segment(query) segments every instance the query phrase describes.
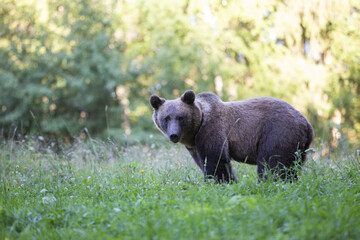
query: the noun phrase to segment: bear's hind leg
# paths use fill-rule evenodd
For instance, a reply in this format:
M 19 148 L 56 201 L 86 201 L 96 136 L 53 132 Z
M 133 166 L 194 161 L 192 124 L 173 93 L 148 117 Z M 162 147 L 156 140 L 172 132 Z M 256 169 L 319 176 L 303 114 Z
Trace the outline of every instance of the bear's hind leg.
M 267 161 L 263 158 L 264 159 L 258 160 L 257 169 L 259 180 L 259 181 L 263 181 L 268 179 L 270 175 L 271 177 L 274 181 L 280 180 L 279 179 L 291 182 L 296 181 L 298 180 L 298 176 L 299 166 L 285 166 L 281 161 L 281 159 L 278 159 L 278 163 L 276 164 Z
M 283 180 L 287 180 L 291 182 L 294 180 L 296 181 L 298 177 L 297 172 L 300 166 L 294 164 L 295 159 L 293 155 L 289 154 L 279 155 L 273 153 L 269 153 L 266 151 L 260 151 L 259 155 L 257 159 L 257 169 L 259 181 L 263 181 L 271 177 L 272 180 L 276 181 L 280 179 Z
M 271 166 L 268 160 L 266 160 L 270 158 L 268 157 L 258 157 L 257 164 L 257 168 L 258 178 L 260 182 L 265 181 L 270 177 L 274 180 L 276 181 L 277 179 L 277 173 L 276 168 L 275 166 Z

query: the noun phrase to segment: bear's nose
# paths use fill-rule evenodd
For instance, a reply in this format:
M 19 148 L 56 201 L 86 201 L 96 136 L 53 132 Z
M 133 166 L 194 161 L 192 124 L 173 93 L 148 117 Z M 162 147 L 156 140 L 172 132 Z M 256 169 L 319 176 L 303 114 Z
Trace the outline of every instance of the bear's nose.
M 176 134 L 171 134 L 170 136 L 170 140 L 175 143 L 177 143 L 179 140 L 179 136 Z

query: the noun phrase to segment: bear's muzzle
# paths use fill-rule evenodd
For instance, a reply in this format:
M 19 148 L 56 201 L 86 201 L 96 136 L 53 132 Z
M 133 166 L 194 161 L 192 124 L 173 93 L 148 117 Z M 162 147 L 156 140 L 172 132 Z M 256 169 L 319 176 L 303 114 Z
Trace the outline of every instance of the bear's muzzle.
M 170 142 L 171 140 L 174 144 L 175 143 L 179 142 L 180 138 L 177 134 L 172 134 L 169 136 Z

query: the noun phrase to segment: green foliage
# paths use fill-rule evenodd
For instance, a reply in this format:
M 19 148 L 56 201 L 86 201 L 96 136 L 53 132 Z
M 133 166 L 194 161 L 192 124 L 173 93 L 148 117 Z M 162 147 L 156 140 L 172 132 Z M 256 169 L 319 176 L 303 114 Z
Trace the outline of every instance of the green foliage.
M 100 3 L 83 1 L 58 3 L 57 1 L 47 2 L 48 6 L 39 13 L 43 16 L 37 16 L 37 8 L 30 8 L 33 4 L 19 1 L 9 2 L 2 3 L 2 17 L 5 21 L 2 26 L 7 30 L 1 50 L 2 55 L 1 86 L 5 91 L 1 96 L 1 101 L 6 110 L 1 112 L 1 122 L 6 126 L 10 124 L 21 125 L 25 132 L 35 126 L 34 121 L 38 122 L 40 130 L 45 133 L 51 133 L 59 135 L 74 135 L 79 133 L 79 129 L 86 126 L 94 132 L 101 132 L 105 125 L 105 105 L 117 102 L 111 94 L 115 85 L 121 84 L 121 73 L 118 65 L 123 54 L 110 48 L 121 48 L 121 41 L 111 42 L 113 31 L 110 24 L 110 17 L 106 17 L 104 6 Z
M 295 0 L 285 2 L 276 0 L 262 1 L 168 1 L 164 0 L 106 1 L 84 0 L 71 1 L 37 0 L 5 0 L 0 3 L 0 27 L 1 31 L 0 48 L 0 124 L 4 135 L 11 135 L 15 128 L 23 134 L 33 131 L 56 136 L 78 136 L 85 127 L 90 133 L 108 136 L 118 132 L 128 135 L 132 132 L 155 130 L 150 118 L 151 112 L 148 102 L 149 94 L 156 93 L 166 98 L 178 97 L 186 89 L 215 92 L 226 100 L 237 100 L 258 96 L 269 95 L 286 100 L 307 115 L 314 126 L 317 135 L 338 141 L 340 135 L 349 137 L 351 143 L 358 143 L 360 128 L 359 101 L 360 85 L 360 35 L 360 6 L 358 1 L 342 1 L 308 0 L 299 2 Z
M 136 146 L 120 149 L 112 142 L 92 141 L 86 143 L 79 142 L 71 146 L 62 146 L 60 154 L 41 148 L 42 144 L 36 141 L 19 144 L 12 142 L 1 145 L 0 166 L 0 239 L 117 239 L 217 239 L 221 238 L 234 239 L 242 238 L 249 239 L 358 239 L 360 235 L 360 156 L 348 155 L 343 152 L 337 152 L 339 156 L 324 160 L 316 153 L 307 161 L 299 181 L 294 183 L 276 182 L 258 183 L 255 167 L 244 164 L 234 164 L 239 178 L 239 183 L 230 185 L 222 184 L 204 183 L 201 172 L 182 148 L 163 146 Z

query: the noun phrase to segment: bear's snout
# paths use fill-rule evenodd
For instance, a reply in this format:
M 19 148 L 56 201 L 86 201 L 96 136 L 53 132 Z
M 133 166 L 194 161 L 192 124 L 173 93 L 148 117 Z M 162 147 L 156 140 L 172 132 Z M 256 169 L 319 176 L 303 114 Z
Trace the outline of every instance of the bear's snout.
M 170 140 L 174 143 L 177 143 L 180 139 L 178 135 L 176 134 L 172 134 L 169 136 Z
M 170 141 L 174 143 L 180 142 L 182 134 L 182 130 L 180 125 L 178 121 L 174 120 L 170 120 L 168 123 L 167 130 L 167 135 Z

